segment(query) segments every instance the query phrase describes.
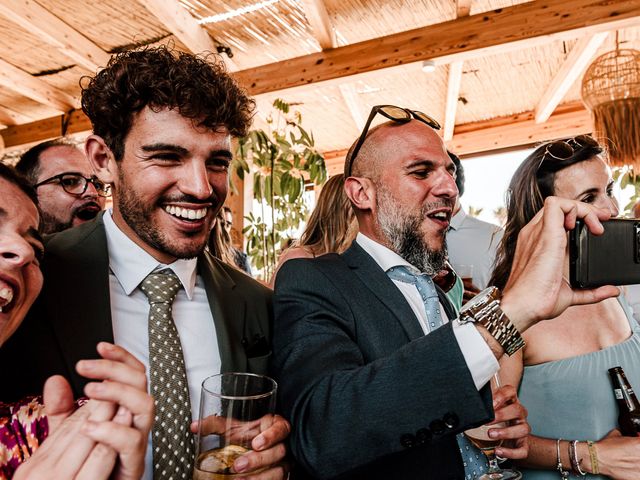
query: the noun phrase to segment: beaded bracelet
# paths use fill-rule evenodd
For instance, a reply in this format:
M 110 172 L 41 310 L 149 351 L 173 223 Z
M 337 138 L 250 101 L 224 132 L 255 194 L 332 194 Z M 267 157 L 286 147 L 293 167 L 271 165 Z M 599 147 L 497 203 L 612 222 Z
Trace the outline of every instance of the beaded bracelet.
M 557 462 L 556 469 L 559 471 L 562 479 L 568 479 L 569 477 L 570 472 L 566 470 L 564 470 L 561 460 L 560 453 L 560 442 L 562 441 L 561 437 L 556 440 Z
M 596 475 L 600 474 L 599 469 L 597 453 L 595 445 L 593 441 L 587 441 L 587 444 L 591 462 L 591 466 L 592 474 Z
M 578 460 L 576 446 L 579 440 L 574 440 L 569 443 L 569 457 L 572 468 L 574 472 L 576 472 L 581 476 L 586 476 L 586 472 L 583 472 L 580 467 L 580 462 L 581 464 L 582 459 Z

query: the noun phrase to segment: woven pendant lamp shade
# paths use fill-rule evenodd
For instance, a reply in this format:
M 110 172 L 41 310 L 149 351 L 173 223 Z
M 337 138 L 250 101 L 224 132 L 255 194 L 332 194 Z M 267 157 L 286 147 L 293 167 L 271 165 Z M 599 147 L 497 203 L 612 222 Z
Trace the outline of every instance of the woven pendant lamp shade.
M 591 110 L 594 124 L 594 132 L 600 142 L 608 148 L 611 165 L 617 166 L 631 165 L 636 172 L 640 172 L 640 52 L 632 49 L 616 49 L 595 59 L 584 75 L 582 83 L 582 98 L 587 107 Z

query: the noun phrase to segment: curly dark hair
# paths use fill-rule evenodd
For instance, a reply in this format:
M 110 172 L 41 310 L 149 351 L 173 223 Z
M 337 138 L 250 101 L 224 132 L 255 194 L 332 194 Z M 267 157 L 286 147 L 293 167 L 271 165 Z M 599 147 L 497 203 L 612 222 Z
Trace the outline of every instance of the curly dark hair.
M 516 248 L 518 235 L 520 231 L 536 214 L 543 206 L 546 198 L 555 194 L 555 177 L 558 172 L 574 164 L 589 160 L 606 153 L 600 145 L 587 145 L 575 149 L 572 156 L 563 160 L 556 160 L 552 158 L 545 160 L 548 145 L 556 142 L 548 142 L 539 146 L 526 158 L 513 175 L 508 188 L 506 198 L 507 202 L 507 220 L 503 237 L 497 251 L 495 265 L 489 284 L 504 289 L 510 275 Z M 565 142 L 573 139 L 564 139 Z
M 223 64 L 213 55 L 202 57 L 161 46 L 120 53 L 112 56 L 106 68 L 93 77 L 83 77 L 81 81 L 82 91 L 82 109 L 91 121 L 94 133 L 103 138 L 118 162 L 124 154 L 124 141 L 131 128 L 133 115 L 148 106 L 155 111 L 166 108 L 177 109 L 182 116 L 192 119 L 202 126 L 213 130 L 225 126 L 233 136 L 242 136 L 247 133 L 255 108 L 255 103 L 227 72 Z

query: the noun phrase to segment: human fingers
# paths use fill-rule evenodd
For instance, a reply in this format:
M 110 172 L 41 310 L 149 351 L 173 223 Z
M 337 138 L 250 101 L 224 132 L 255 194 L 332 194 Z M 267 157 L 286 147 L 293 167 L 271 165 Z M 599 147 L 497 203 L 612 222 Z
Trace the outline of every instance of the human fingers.
M 75 480 L 106 480 L 110 478 L 117 461 L 117 454 L 115 450 L 106 444 L 98 442 L 94 440 L 94 446 L 80 470 L 75 477 Z M 88 433 L 94 423 L 90 421 L 83 425 L 82 433 L 89 438 L 91 438 Z
M 84 391 L 92 399 L 112 402 L 120 405 L 119 412 L 124 406 L 133 416 L 133 420 L 136 427 L 148 431 L 151 427 L 154 417 L 154 400 L 147 392 L 123 383 L 110 381 L 94 382 L 86 384 Z
M 274 446 L 265 450 L 259 451 L 250 451 L 235 460 L 233 467 L 234 470 L 239 473 L 249 472 L 273 465 L 281 461 L 286 456 L 286 449 L 283 443 L 279 443 Z
M 603 229 L 601 221 L 609 219 L 611 215 L 610 210 L 597 207 L 581 202 L 564 198 L 550 196 L 546 198 L 542 211 L 543 215 L 542 219 L 545 228 L 553 228 L 558 225 L 563 225 L 566 230 L 570 230 L 574 228 L 576 219 L 582 219 L 592 233 L 597 234 L 602 233 Z
M 502 445 L 504 446 L 497 447 L 495 452 L 497 456 L 505 458 L 517 460 L 527 458 L 529 453 L 529 446 L 528 437 L 524 437 L 515 441 L 511 447 Z
M 266 415 L 261 418 L 260 425 L 261 433 L 252 440 L 252 448 L 257 451 L 269 448 L 284 441 L 289 436 L 291 429 L 290 423 L 279 415 Z
M 44 386 L 43 393 L 43 400 L 46 410 L 49 431 L 51 435 L 61 425 L 62 421 L 72 414 L 74 407 L 73 393 L 67 380 L 58 374 L 47 379 Z
M 144 471 L 144 459 L 147 442 L 147 435 L 136 428 L 133 428 L 114 422 L 89 422 L 83 429 L 83 433 L 99 444 L 104 446 L 116 454 L 119 460 L 113 478 L 120 480 L 128 480 L 139 479 Z
M 97 351 L 103 358 L 124 363 L 133 368 L 140 371 L 145 372 L 145 367 L 143 363 L 139 361 L 136 357 L 123 347 L 107 342 L 100 342 L 97 346 Z
M 617 286 L 608 285 L 594 289 L 582 290 L 578 289 L 572 290 L 573 292 L 572 305 L 580 305 L 597 303 L 605 299 L 618 296 L 620 295 L 620 290 Z
M 110 380 L 114 382 L 118 382 L 132 386 L 140 390 L 146 390 L 146 378 L 145 371 L 137 369 L 123 362 L 105 359 L 100 359 L 96 360 L 81 360 L 76 365 L 76 369 L 79 374 L 87 378 L 98 380 Z
M 91 412 L 91 406 L 87 404 L 76 411 L 61 422 L 56 429 L 36 451 L 26 463 L 20 467 L 15 476 L 15 480 L 27 479 L 74 478 L 88 457 L 94 445 L 93 441 L 80 433 L 82 425 L 86 422 Z
M 503 385 L 498 388 L 492 392 L 493 398 L 493 407 L 495 411 L 501 408 L 505 405 L 512 403 L 517 400 L 517 392 L 514 386 L 508 385 Z
M 271 467 L 265 470 L 260 471 L 255 473 L 251 473 L 238 478 L 238 480 L 281 480 L 289 478 L 289 467 L 285 464 L 279 464 Z
M 500 439 L 504 440 L 511 439 L 519 439 L 528 436 L 531 430 L 529 424 L 525 421 L 520 422 L 516 422 L 505 427 L 499 428 L 489 428 L 488 433 L 489 437 L 493 439 Z

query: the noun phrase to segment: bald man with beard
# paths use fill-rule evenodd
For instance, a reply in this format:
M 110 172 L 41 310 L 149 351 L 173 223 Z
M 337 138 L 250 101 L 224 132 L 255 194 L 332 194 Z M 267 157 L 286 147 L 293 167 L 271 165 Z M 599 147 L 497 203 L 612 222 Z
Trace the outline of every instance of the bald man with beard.
M 350 149 L 345 162 L 345 187 L 359 224 L 359 234 L 350 248 L 342 254 L 330 254 L 312 259 L 293 259 L 284 264 L 276 279 L 274 305 L 273 373 L 278 380 L 281 408 L 292 424 L 291 450 L 299 464 L 314 478 L 413 479 L 463 479 L 467 473 L 457 443 L 463 431 L 495 420 L 509 422 L 511 427 L 490 429 L 505 442 L 496 452 L 507 458 L 523 458 L 528 454 L 526 411 L 518 401 L 514 386 L 503 386 L 492 393 L 487 383 L 499 368 L 498 360 L 506 353 L 513 354 L 523 345 L 520 334 L 539 321 L 576 303 L 617 294 L 615 287 L 593 292 L 573 292 L 562 280 L 562 263 L 566 246 L 566 232 L 575 216 L 584 217 L 596 230 L 609 213 L 564 199 L 549 200 L 543 212 L 524 228 L 511 278 L 503 293 L 495 289 L 479 294 L 474 305 L 483 307 L 460 312 L 459 319 L 447 298 L 430 278 L 441 269 L 446 257 L 446 235 L 458 193 L 455 182 L 456 169 L 436 131 L 440 125 L 425 114 L 400 107 L 375 106 L 360 137 Z M 372 119 L 379 115 L 391 120 L 369 130 Z
M 43 233 L 47 234 L 56 233 L 92 220 L 105 208 L 106 187 L 94 177 L 90 163 L 82 152 L 74 145 L 62 139 L 57 139 L 36 145 L 23 154 L 15 168 L 25 176 L 36 189 L 42 214 Z

